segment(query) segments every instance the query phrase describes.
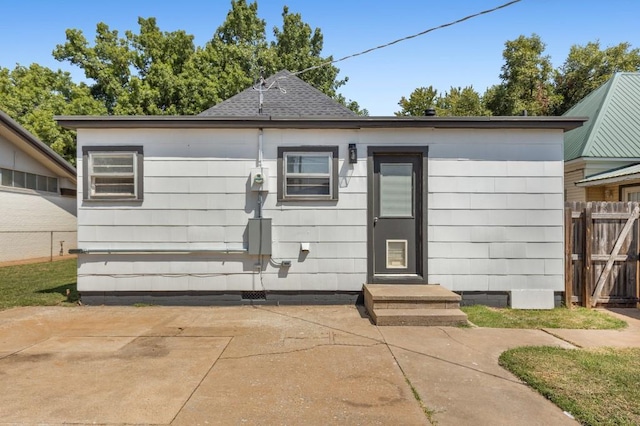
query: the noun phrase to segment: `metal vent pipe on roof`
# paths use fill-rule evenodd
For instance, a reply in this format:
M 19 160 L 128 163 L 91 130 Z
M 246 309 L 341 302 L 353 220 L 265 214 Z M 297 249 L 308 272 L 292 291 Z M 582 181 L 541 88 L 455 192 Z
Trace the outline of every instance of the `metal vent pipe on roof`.
M 425 110 L 424 113 L 425 116 L 436 116 L 436 110 L 433 108 L 429 108 Z

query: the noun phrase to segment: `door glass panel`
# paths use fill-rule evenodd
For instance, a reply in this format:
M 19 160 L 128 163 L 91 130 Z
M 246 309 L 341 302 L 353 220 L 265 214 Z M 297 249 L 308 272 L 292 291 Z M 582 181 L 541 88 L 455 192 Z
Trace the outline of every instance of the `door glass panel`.
M 412 186 L 412 163 L 380 163 L 380 190 L 380 217 L 413 217 L 413 201 L 412 197 L 413 193 Z
M 407 258 L 407 240 L 387 240 L 387 269 L 406 269 L 408 265 Z

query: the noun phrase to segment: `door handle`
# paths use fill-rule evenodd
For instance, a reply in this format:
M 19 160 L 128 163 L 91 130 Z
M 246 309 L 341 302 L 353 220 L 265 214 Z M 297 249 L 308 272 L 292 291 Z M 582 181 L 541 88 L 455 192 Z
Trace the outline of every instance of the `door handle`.
M 374 226 L 378 221 L 378 217 L 374 217 L 373 220 Z

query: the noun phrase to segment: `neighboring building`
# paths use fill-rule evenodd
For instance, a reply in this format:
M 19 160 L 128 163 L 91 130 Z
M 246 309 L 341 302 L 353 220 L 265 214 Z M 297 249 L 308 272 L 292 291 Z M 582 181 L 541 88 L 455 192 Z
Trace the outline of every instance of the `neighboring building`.
M 0 262 L 57 257 L 76 247 L 77 224 L 76 217 L 76 170 L 60 156 L 0 110 Z
M 640 73 L 617 73 L 602 86 L 594 91 L 564 114 L 564 116 L 586 116 L 590 119 L 584 126 L 565 133 L 565 195 L 567 201 L 640 201 Z
M 62 126 L 78 130 L 79 290 L 87 303 L 172 300 L 193 303 L 234 302 L 258 298 L 282 301 L 355 300 L 365 283 L 438 283 L 463 295 L 464 299 L 506 304 L 512 292 L 534 300 L 531 305 L 545 305 L 564 289 L 563 211 L 563 132 L 580 126 L 585 119 L 564 117 L 359 117 L 286 71 L 262 85 L 262 106 L 259 91 L 251 88 L 197 116 L 57 117 Z

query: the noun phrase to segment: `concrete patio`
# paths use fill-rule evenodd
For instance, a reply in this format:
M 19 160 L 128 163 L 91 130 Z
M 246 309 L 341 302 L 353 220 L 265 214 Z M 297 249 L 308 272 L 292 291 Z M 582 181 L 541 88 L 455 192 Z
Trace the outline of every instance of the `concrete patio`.
M 137 307 L 17 308 L 0 312 L 0 422 L 14 424 L 100 423 L 105 424 L 429 424 L 433 420 L 440 425 L 467 424 L 576 424 L 563 412 L 497 365 L 498 355 L 508 348 L 525 345 L 548 345 L 575 347 L 566 340 L 582 345 L 640 344 L 640 321 L 625 314 L 636 310 L 620 311 L 631 325 L 626 331 L 513 330 L 443 327 L 375 327 L 357 306 L 243 307 Z

